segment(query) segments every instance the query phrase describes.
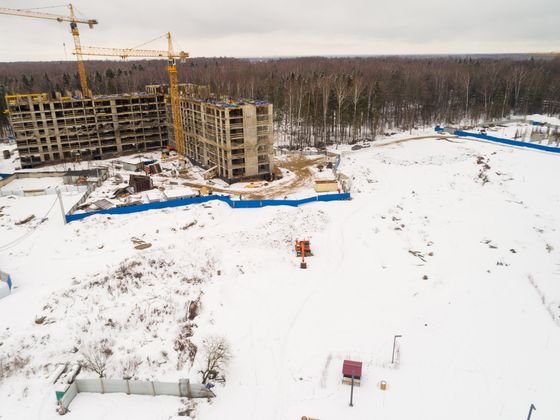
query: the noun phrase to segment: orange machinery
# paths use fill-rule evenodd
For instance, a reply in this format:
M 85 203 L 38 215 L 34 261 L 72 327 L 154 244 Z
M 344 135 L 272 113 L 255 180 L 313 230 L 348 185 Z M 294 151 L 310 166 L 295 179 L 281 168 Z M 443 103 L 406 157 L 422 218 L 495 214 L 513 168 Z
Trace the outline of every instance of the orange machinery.
M 310 245 L 310 241 L 308 240 L 296 240 L 295 247 L 296 255 L 301 258 L 300 268 L 305 269 L 307 268 L 307 265 L 305 261 L 305 257 L 308 257 L 313 255 L 311 251 Z

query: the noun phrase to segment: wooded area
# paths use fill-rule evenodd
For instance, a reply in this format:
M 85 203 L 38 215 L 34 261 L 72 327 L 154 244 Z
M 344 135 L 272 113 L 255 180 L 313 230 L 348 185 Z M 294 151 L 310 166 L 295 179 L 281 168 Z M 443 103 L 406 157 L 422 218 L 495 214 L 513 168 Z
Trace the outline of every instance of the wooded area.
M 210 85 L 215 94 L 268 100 L 274 104 L 276 127 L 279 133 L 286 134 L 292 147 L 338 142 L 350 142 L 357 139 L 374 139 L 376 135 L 394 129 L 408 130 L 414 127 L 439 123 L 457 124 L 463 121 L 493 121 L 502 119 L 511 114 L 560 113 L 560 59 L 456 58 L 367 57 L 363 58 L 337 58 L 310 57 L 273 59 L 195 58 L 179 66 L 179 81 Z M 0 63 L 0 94 L 65 91 L 79 89 L 75 62 L 26 62 L 22 63 Z M 87 61 L 86 65 L 92 90 L 96 94 L 110 94 L 143 90 L 144 85 L 166 83 L 165 60 L 152 61 Z M 6 124 L 6 117 L 2 113 L 4 101 L 0 99 L 0 123 Z

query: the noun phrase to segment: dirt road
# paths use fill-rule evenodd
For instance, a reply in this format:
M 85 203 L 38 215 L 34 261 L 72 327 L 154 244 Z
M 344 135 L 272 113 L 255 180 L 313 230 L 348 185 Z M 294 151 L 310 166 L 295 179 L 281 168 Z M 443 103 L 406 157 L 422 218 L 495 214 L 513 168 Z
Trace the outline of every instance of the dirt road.
M 198 189 L 205 186 L 215 192 L 226 193 L 235 196 L 242 196 L 247 199 L 257 200 L 266 199 L 281 198 L 296 191 L 304 186 L 312 184 L 312 174 L 308 167 L 321 163 L 325 164 L 325 157 L 311 158 L 304 156 L 295 155 L 290 157 L 286 160 L 277 163 L 277 165 L 290 171 L 296 176 L 289 181 L 275 186 L 267 187 L 258 190 L 252 189 L 237 190 L 219 187 L 210 186 L 206 184 L 188 180 L 186 180 L 181 184 Z
M 311 158 L 301 155 L 294 155 L 285 160 L 277 162 L 277 165 L 290 171 L 296 176 L 293 179 L 285 183 L 259 189 L 251 189 L 235 190 L 226 188 L 210 186 L 206 184 L 197 182 L 190 180 L 184 180 L 183 185 L 198 189 L 202 187 L 206 187 L 216 192 L 230 194 L 233 196 L 242 196 L 246 199 L 258 200 L 267 199 L 281 199 L 288 195 L 293 193 L 306 186 L 312 186 L 313 183 L 312 174 L 309 168 L 314 165 L 321 164 L 326 164 L 325 157 Z M 429 136 L 419 136 L 395 140 L 380 144 L 373 144 L 373 147 L 382 147 L 410 141 L 435 138 L 447 140 L 458 137 L 454 135 L 433 135 Z

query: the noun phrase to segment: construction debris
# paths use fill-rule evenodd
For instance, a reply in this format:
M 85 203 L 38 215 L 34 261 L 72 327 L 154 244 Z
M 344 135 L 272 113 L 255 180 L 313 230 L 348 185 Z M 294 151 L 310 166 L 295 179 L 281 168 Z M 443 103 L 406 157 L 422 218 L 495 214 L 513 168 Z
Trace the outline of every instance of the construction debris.
M 96 207 L 101 210 L 105 210 L 114 207 L 114 204 L 110 201 L 106 199 L 101 199 L 92 203 L 93 206 Z
M 160 174 L 162 171 L 161 165 L 158 163 L 153 163 L 155 164 L 151 164 L 144 167 L 144 171 L 148 174 L 152 175 L 156 174 Z
M 125 187 L 123 187 L 118 189 L 114 191 L 112 198 L 114 199 L 119 198 L 124 198 L 129 196 L 129 195 L 134 193 L 134 188 L 129 186 Z
M 202 175 L 205 180 L 210 179 L 215 177 L 218 167 L 216 166 L 214 166 L 202 173 Z
M 15 225 L 22 225 L 27 223 L 35 219 L 35 214 L 31 215 L 26 218 L 19 221 L 15 222 Z
M 146 175 L 141 175 L 131 174 L 129 177 L 129 186 L 133 188 L 135 193 L 137 193 L 153 189 L 153 183 L 151 177 Z M 161 173 L 161 167 L 160 170 Z
M 422 254 L 418 251 L 409 250 L 408 252 L 412 255 L 419 258 L 424 262 L 426 262 L 426 261 L 423 254 Z
M 134 237 L 130 240 L 135 244 L 134 248 L 140 250 L 146 249 L 152 246 L 152 244 L 144 241 L 144 240 Z
M 197 223 L 196 219 L 195 221 L 192 222 L 187 224 L 180 229 L 185 230 L 186 230 L 196 225 Z

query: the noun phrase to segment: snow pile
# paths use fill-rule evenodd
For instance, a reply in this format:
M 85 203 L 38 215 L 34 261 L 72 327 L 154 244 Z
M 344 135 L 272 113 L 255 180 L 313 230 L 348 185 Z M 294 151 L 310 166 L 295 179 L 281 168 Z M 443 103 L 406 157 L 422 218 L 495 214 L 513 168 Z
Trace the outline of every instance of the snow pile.
M 191 341 L 197 330 L 196 319 L 201 309 L 202 285 L 209 280 L 214 270 L 213 260 L 202 261 L 197 265 L 183 264 L 164 258 L 156 259 L 139 256 L 124 261 L 115 269 L 73 282 L 73 286 L 51 296 L 35 317 L 35 324 L 30 334 L 18 339 L 8 332 L 2 333 L 4 359 L 13 363 L 28 362 L 21 373 L 25 375 L 40 371 L 50 371 L 57 363 L 70 363 L 82 361 L 93 352 L 102 353 L 106 361 L 105 377 L 124 377 L 150 379 L 156 378 L 161 379 L 163 372 L 170 374 L 191 366 L 196 355 L 197 346 Z

